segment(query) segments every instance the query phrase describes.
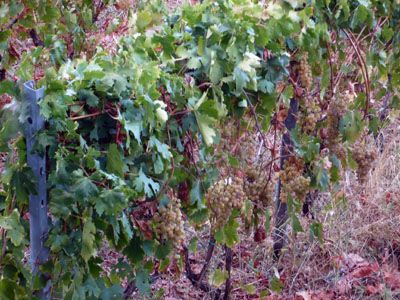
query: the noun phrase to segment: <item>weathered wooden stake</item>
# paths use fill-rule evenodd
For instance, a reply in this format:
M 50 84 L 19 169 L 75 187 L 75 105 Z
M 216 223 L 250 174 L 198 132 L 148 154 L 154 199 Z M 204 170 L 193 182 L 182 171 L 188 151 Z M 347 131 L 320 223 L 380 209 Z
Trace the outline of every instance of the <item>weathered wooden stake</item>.
M 28 103 L 28 115 L 25 121 L 25 132 L 27 152 L 27 158 L 28 164 L 32 170 L 37 182 L 37 195 L 29 195 L 29 211 L 30 233 L 30 262 L 34 276 L 39 276 L 46 281 L 44 288 L 38 292 L 37 296 L 41 299 L 50 299 L 51 281 L 44 275 L 39 273 L 39 266 L 43 264 L 47 261 L 49 254 L 49 250 L 44 245 L 48 235 L 47 195 L 46 176 L 46 158 L 45 154 L 32 153 L 35 142 L 35 134 L 40 130 L 44 128 L 44 120 L 40 115 L 38 101 L 44 97 L 44 88 L 34 89 L 34 81 L 28 81 L 23 86 L 24 101 Z

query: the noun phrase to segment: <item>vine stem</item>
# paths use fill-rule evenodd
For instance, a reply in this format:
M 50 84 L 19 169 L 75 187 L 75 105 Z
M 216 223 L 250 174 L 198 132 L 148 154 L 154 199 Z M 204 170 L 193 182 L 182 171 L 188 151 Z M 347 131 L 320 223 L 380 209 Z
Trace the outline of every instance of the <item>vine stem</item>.
M 251 112 L 255 121 L 256 127 L 257 130 L 261 137 L 262 141 L 265 144 L 263 145 L 267 145 L 264 135 L 262 134 L 261 127 L 257 118 L 257 115 L 254 107 L 250 99 L 245 91 L 243 89 L 243 92 L 246 97 L 247 101 L 249 104 Z
M 199 282 L 198 279 L 199 278 L 197 274 L 193 273 L 193 271 L 190 265 L 189 256 L 189 251 L 187 247 L 185 246 L 183 247 L 184 257 L 185 269 L 187 278 L 190 280 L 193 285 L 199 288 L 203 291 L 208 293 L 209 292 L 211 291 L 211 287 L 206 283 L 202 282 Z
M 354 35 L 350 32 L 344 29 L 343 31 L 348 38 L 353 47 L 355 51 L 360 64 L 362 73 L 365 81 L 366 87 L 366 102 L 365 107 L 364 118 L 366 118 L 368 114 L 370 98 L 370 83 L 367 66 L 365 61 L 360 52 L 361 52 L 358 45 L 356 41 L 352 40 L 354 39 Z
M 332 62 L 332 57 L 330 47 L 330 46 L 327 42 L 327 49 L 329 57 L 328 59 L 330 70 L 330 83 L 331 95 L 333 95 L 334 83 L 334 76 Z
M 211 259 L 214 251 L 216 241 L 214 236 L 212 235 L 211 234 L 209 241 L 207 252 L 204 265 L 203 266 L 199 276 L 198 283 L 201 283 L 205 275 L 210 264 Z
M 275 227 L 273 232 L 274 246 L 273 244 L 274 254 L 274 258 L 278 259 L 285 242 L 286 237 L 285 230 L 285 225 L 287 222 L 288 216 L 287 207 L 287 203 L 281 201 L 280 196 L 282 186 L 280 178 L 277 185 L 276 202 Z M 295 98 L 292 98 L 290 104 L 288 115 L 285 121 L 287 132 L 283 135 L 282 140 L 280 167 L 281 171 L 283 169 L 285 161 L 287 160 L 284 158 L 291 154 L 291 150 L 293 147 L 293 143 L 290 136 L 290 131 L 296 126 L 297 118 L 298 107 L 299 103 Z
M 228 300 L 230 299 L 231 285 L 231 277 L 232 259 L 233 255 L 231 247 L 225 246 L 225 269 L 228 274 L 228 277 L 225 283 L 225 288 L 223 300 Z

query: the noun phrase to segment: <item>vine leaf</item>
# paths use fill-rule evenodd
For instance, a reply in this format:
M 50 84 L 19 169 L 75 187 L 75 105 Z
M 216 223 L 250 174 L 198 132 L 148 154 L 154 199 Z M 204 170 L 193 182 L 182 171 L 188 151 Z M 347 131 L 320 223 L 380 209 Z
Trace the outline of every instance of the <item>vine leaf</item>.
M 123 194 L 123 193 L 120 192 L 116 190 L 106 190 L 101 193 L 99 197 L 95 197 L 96 201 L 95 206 L 96 212 L 101 216 L 105 212 L 109 215 L 117 215 L 125 206 L 127 201 Z
M 216 132 L 214 128 L 215 123 L 215 119 L 212 118 L 206 115 L 198 114 L 200 113 L 195 113 L 196 118 L 200 131 L 207 146 L 209 146 L 214 143 L 214 139 L 216 136 Z
M 142 121 L 140 120 L 125 120 L 123 124 L 125 129 L 128 133 L 132 133 L 135 138 L 139 144 L 140 146 L 141 142 L 141 137 L 140 137 L 142 129 L 143 129 Z M 127 141 L 129 146 L 129 142 L 130 140 L 128 135 L 128 139 Z
M 321 244 L 323 243 L 323 227 L 322 223 L 318 222 L 313 222 L 310 227 L 310 234 L 312 239 L 316 237 Z
M 124 163 L 122 159 L 122 156 L 116 144 L 110 144 L 107 155 L 107 166 L 106 164 L 107 171 L 116 175 L 123 178 L 124 174 L 123 170 L 124 166 Z
M 145 269 L 141 269 L 136 273 L 135 282 L 136 286 L 141 293 L 142 294 L 148 294 L 150 293 L 150 289 L 149 274 Z
M 89 276 L 87 280 L 86 280 L 84 285 L 89 295 L 91 295 L 97 298 L 98 297 L 100 296 L 101 290 L 92 276 Z
M 73 185 L 71 190 L 72 190 L 77 198 L 80 198 L 85 199 L 98 193 L 98 189 L 96 185 L 88 178 L 87 177 L 83 177 L 83 173 L 82 170 L 77 170 L 73 172 L 73 176 L 77 177 L 75 184 Z
M 143 11 L 142 11 L 137 14 L 136 25 L 140 31 L 146 28 L 152 21 L 152 17 L 150 12 L 145 10 Z
M 357 140 L 361 133 L 363 128 L 364 123 L 363 125 L 362 117 L 359 111 L 348 111 L 343 117 L 340 121 L 340 130 L 343 136 L 344 140 L 353 143 Z
M 214 273 L 210 276 L 209 281 L 210 284 L 216 287 L 219 287 L 225 282 L 229 275 L 228 275 L 227 271 L 224 271 L 220 269 L 216 269 Z
M 123 254 L 127 256 L 130 261 L 134 264 L 136 264 L 142 260 L 145 254 L 143 249 L 141 245 L 141 241 L 139 237 L 135 235 L 134 235 L 127 246 L 123 249 Z
M 292 215 L 292 228 L 295 233 L 302 232 L 304 231 L 298 218 L 294 212 Z
M 158 139 L 153 136 L 150 138 L 149 145 L 151 148 L 155 147 L 164 159 L 170 160 L 170 159 L 172 156 L 171 152 L 169 150 L 169 146 L 165 144 L 160 142 Z
M 81 255 L 83 259 L 84 259 L 86 263 L 92 256 L 95 252 L 94 245 L 95 238 L 96 228 L 91 218 L 85 221 L 82 233 L 82 242 Z
M 23 226 L 21 225 L 20 220 L 20 215 L 17 209 L 14 209 L 12 213 L 10 215 L 6 216 L 1 216 L 0 219 L 0 227 L 6 230 L 7 230 L 7 235 L 15 246 L 17 246 L 21 245 L 24 240 L 25 235 L 25 231 Z
M 216 53 L 213 49 L 211 52 L 210 72 L 210 79 L 213 84 L 218 84 L 221 79 L 223 76 L 223 69 L 216 56 Z
M 218 243 L 223 244 L 231 248 L 232 247 L 237 243 L 239 242 L 239 238 L 238 231 L 239 225 L 234 218 L 238 215 L 234 211 L 226 225 L 215 233 L 215 238 Z
M 160 187 L 159 183 L 156 182 L 150 178 L 146 176 L 142 169 L 140 169 L 139 174 L 134 183 L 136 189 L 139 192 L 145 191 L 146 196 L 150 197 L 155 196 L 155 194 L 159 191 Z

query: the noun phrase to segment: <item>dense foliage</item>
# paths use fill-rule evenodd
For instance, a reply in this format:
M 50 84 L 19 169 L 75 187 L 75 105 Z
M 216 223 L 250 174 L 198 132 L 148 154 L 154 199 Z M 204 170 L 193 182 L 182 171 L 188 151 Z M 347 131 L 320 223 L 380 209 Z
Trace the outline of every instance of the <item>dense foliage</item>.
M 18 84 L 32 77 L 39 66 L 46 71 L 36 85 L 46 87 L 45 98 L 38 104 L 48 125 L 37 136 L 36 152 L 47 152 L 50 230 L 47 245 L 50 249 L 50 260 L 40 268 L 52 278 L 52 297 L 67 299 L 103 298 L 122 298 L 122 282 L 127 278 L 135 278 L 135 284 L 142 293 L 150 293 L 149 277 L 156 265 L 161 272 L 170 262 L 172 252 L 180 253 L 182 244 L 194 246 L 185 236 L 184 221 L 201 230 L 209 218 L 217 242 L 231 247 L 238 242 L 239 215 L 249 215 L 244 223 L 258 226 L 259 219 L 269 215 L 276 180 L 280 178 L 282 189 L 277 201 L 288 204 L 289 219 L 294 231 L 303 230 L 296 216 L 308 192 L 315 190 L 336 192 L 342 168 L 358 168 L 360 180 L 368 172 L 373 155 L 363 140 L 366 131 L 377 133 L 386 119 L 378 109 L 396 108 L 399 103 L 397 87 L 400 81 L 399 58 L 399 25 L 400 9 L 395 1 L 279 1 L 255 4 L 250 1 L 208 1 L 192 6 L 186 5 L 174 13 L 166 13 L 157 3 L 145 6 L 130 16 L 129 29 L 114 51 L 86 45 L 85 34 L 92 27 L 96 8 L 91 1 L 59 2 L 41 1 L 4 2 L 0 7 L 1 32 L 0 37 L 1 69 L 13 73 L 13 58 L 10 39 L 29 34 L 36 45 L 23 54 L 14 74 L 18 82 L 6 74 L 0 83 L 0 91 L 13 96 L 13 102 L 2 111 L 0 138 L 1 151 L 9 151 L 7 167 L 2 177 L 0 225 L 3 229 L 2 241 L 0 295 L 4 298 L 29 298 L 33 291 L 42 288 L 43 278 L 32 280 L 29 266 L 23 260 L 28 242 L 27 195 L 34 192 L 34 180 L 26 163 L 26 151 L 23 137 L 19 133 L 27 117 Z M 298 102 L 297 126 L 289 133 L 294 147 L 282 166 L 277 165 L 279 138 L 285 131 L 285 122 L 291 101 Z M 105 238 L 111 246 L 125 256 L 110 275 L 101 274 L 102 258 L 96 254 L 104 245 Z M 311 237 L 323 241 L 323 233 L 319 223 L 314 222 Z M 268 151 L 268 160 L 255 163 L 248 159 Z M 225 151 L 233 144 L 238 143 L 245 151 Z M 22 27 L 21 36 L 13 36 L 12 26 Z M 275 137 L 273 145 L 265 143 L 267 133 Z

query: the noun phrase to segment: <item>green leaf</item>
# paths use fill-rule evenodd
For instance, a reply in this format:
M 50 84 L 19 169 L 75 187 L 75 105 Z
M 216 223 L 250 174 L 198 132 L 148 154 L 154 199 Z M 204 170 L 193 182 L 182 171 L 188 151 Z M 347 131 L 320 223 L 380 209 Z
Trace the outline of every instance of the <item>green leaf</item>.
M 190 205 L 197 204 L 198 209 L 203 207 L 202 202 L 202 194 L 201 190 L 200 181 L 198 180 L 196 180 L 192 187 L 191 191 L 190 192 Z
M 122 214 L 122 219 L 121 217 L 122 224 L 124 231 L 126 234 L 129 240 L 132 239 L 133 235 L 132 227 L 130 223 L 128 218 L 124 212 Z
M 99 99 L 91 90 L 87 90 L 83 89 L 84 90 L 79 90 L 77 96 L 80 101 L 84 101 L 91 107 L 96 107 L 99 103 Z
M 150 12 L 148 11 L 141 11 L 137 13 L 136 26 L 138 27 L 139 31 L 141 31 L 147 27 L 152 21 L 152 16 Z
M 82 258 L 87 262 L 94 255 L 96 251 L 94 247 L 96 228 L 90 216 L 90 218 L 85 221 L 82 233 L 82 243 L 81 254 Z
M 169 242 L 165 242 L 157 246 L 155 253 L 156 258 L 160 259 L 161 260 L 165 260 L 171 251 L 172 250 L 172 246 L 171 242 L 167 241 Z
M 17 209 L 14 209 L 10 215 L 6 216 L 0 216 L 0 227 L 6 230 L 7 230 L 7 235 L 15 246 L 19 246 L 23 243 L 25 235 L 25 231 L 23 226 L 21 225 L 20 220 L 20 214 Z
M 143 129 L 142 121 L 140 120 L 126 120 L 123 122 L 125 130 L 129 133 L 132 133 L 135 138 L 140 145 L 141 143 L 141 133 Z M 129 146 L 129 143 L 128 144 Z
M 89 296 L 91 296 L 96 297 L 96 298 L 100 296 L 101 290 L 92 276 L 89 276 L 85 282 L 84 285 L 87 292 Z
M 278 293 L 279 293 L 283 290 L 284 286 L 283 282 L 278 278 L 277 277 L 273 277 L 270 282 L 270 288 L 273 292 Z
M 115 300 L 122 299 L 123 297 L 123 291 L 124 291 L 120 285 L 116 284 L 115 284 L 111 286 L 111 287 L 103 289 L 103 290 L 99 298 L 99 299 L 106 300 Z
M 142 261 L 142 260 L 144 256 L 144 251 L 142 247 L 142 242 L 135 234 L 123 251 L 123 254 L 127 256 L 130 261 L 135 265 Z
M 255 286 L 252 284 L 248 284 L 244 286 L 243 285 L 244 292 L 245 290 L 247 294 L 250 295 L 255 295 L 257 291 Z
M 313 222 L 310 226 L 310 231 L 311 239 L 317 238 L 320 243 L 322 244 L 323 242 L 323 227 L 322 223 L 318 222 Z
M 385 25 L 382 30 L 381 34 L 383 38 L 387 41 L 389 41 L 394 36 L 394 32 L 392 28 L 387 25 Z
M 145 174 L 142 169 L 140 169 L 139 174 L 139 176 L 135 179 L 134 184 L 138 192 L 145 192 L 146 196 L 151 197 L 155 196 L 158 191 L 159 191 L 160 187 L 159 183 L 156 182 Z
M 371 13 L 369 9 L 363 5 L 358 5 L 354 12 L 354 14 L 351 22 L 351 26 L 353 29 L 357 27 L 358 26 L 364 25 L 368 25 L 370 24 L 372 20 Z
M 11 280 L 7 278 L 2 278 L 0 281 L 0 298 L 3 299 L 29 299 L 29 296 L 24 293 L 24 291 L 23 287 L 18 285 L 16 282 Z
M 149 146 L 153 148 L 154 148 L 154 146 L 164 159 L 169 160 L 171 159 L 172 155 L 173 154 L 169 151 L 169 147 L 167 144 L 163 143 L 161 143 L 158 139 L 153 136 L 151 136 L 149 142 Z
M 364 123 L 362 119 L 362 117 L 359 111 L 348 111 L 343 117 L 340 121 L 340 125 L 339 128 L 344 140 L 353 143 L 357 140 L 360 135 L 361 134 L 364 127 Z
M 98 193 L 98 189 L 96 185 L 88 178 L 83 176 L 82 172 L 81 170 L 77 170 L 72 173 L 73 177 L 77 177 L 76 178 L 75 184 L 71 186 L 71 190 L 73 191 L 75 195 L 78 199 L 85 200 L 90 197 L 95 195 Z
M 135 284 L 139 291 L 142 295 L 148 295 L 150 292 L 150 286 L 149 275 L 148 271 L 144 269 L 140 269 L 136 274 L 135 280 Z
M 292 228 L 294 233 L 303 232 L 304 232 L 304 231 L 298 218 L 296 214 L 294 213 L 293 213 L 291 218 L 292 220 Z
M 124 166 L 123 157 L 119 150 L 117 145 L 115 144 L 110 144 L 108 149 L 107 156 L 107 165 L 106 167 L 108 172 L 115 174 L 122 178 L 124 177 L 124 170 L 123 172 Z
M 119 191 L 114 189 L 115 190 L 103 190 L 99 197 L 94 197 L 95 205 L 96 212 L 101 216 L 104 212 L 108 215 L 116 216 L 125 208 L 127 201 L 126 197 L 123 193 Z
M 213 144 L 217 134 L 216 135 L 215 126 L 215 119 L 212 118 L 206 115 L 198 114 L 200 113 L 195 113 L 196 119 L 201 133 L 203 138 L 206 145 L 209 146 Z
M 270 94 L 274 92 L 275 88 L 274 84 L 271 82 L 267 80 L 262 80 L 258 82 L 258 88 L 261 92 Z
M 330 180 L 328 171 L 324 168 L 321 166 L 317 168 L 316 182 L 318 187 L 323 191 L 325 191 L 329 188 L 329 184 Z
M 246 72 L 245 72 L 241 69 L 238 67 L 236 67 L 234 71 L 233 78 L 235 80 L 236 86 L 236 94 L 240 94 L 244 89 L 247 85 L 247 84 L 250 80 L 250 79 Z
M 219 287 L 226 281 L 229 276 L 227 272 L 220 269 L 216 269 L 214 273 L 210 276 L 209 281 L 210 284 L 218 288 Z
M 27 203 L 30 194 L 37 195 L 36 179 L 32 171 L 28 166 L 21 167 L 16 170 L 12 170 L 11 179 L 11 184 L 15 190 L 16 196 L 16 200 L 20 203 Z
M 211 51 L 210 73 L 210 79 L 213 84 L 218 84 L 221 79 L 223 76 L 223 69 L 216 56 L 216 52 L 215 51 Z
M 215 238 L 218 243 L 223 244 L 224 244 L 229 247 L 232 247 L 241 240 L 239 238 L 238 231 L 239 225 L 235 219 L 235 213 L 233 213 L 229 219 L 227 223 L 227 224 L 215 233 Z

